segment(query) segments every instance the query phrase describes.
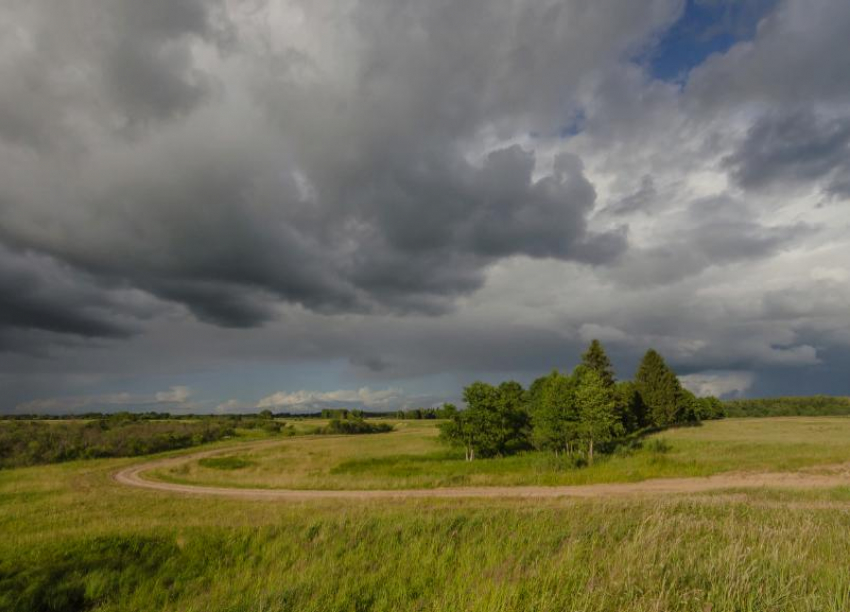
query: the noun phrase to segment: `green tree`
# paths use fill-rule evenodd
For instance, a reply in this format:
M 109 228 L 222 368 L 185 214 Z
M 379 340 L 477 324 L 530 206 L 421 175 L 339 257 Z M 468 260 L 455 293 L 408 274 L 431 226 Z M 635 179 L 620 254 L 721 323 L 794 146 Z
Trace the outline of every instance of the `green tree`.
M 644 404 L 647 408 L 648 424 L 658 427 L 665 427 L 683 420 L 686 415 L 686 399 L 679 381 L 674 372 L 669 368 L 661 355 L 651 348 L 644 356 L 640 364 L 634 380 L 635 386 Z
M 714 396 L 708 396 L 697 399 L 697 415 L 700 420 L 704 420 L 719 419 L 725 417 L 725 412 L 723 402 Z
M 637 390 L 636 385 L 631 381 L 622 381 L 615 385 L 614 390 L 616 401 L 616 411 L 625 431 L 630 432 L 635 431 L 646 426 L 646 410 L 641 397 Z
M 556 369 L 550 374 L 535 381 L 536 387 L 530 399 L 529 406 L 532 422 L 532 441 L 537 448 L 550 449 L 557 453 L 561 451 L 569 453 L 577 437 L 578 414 L 575 403 L 575 377 L 562 375 Z
M 700 414 L 702 405 L 700 399 L 688 389 L 682 387 L 679 404 L 678 422 L 696 422 L 701 420 Z
M 441 428 L 442 437 L 451 443 L 464 446 L 467 460 L 471 460 L 476 456 L 485 457 L 505 454 L 522 446 L 527 439 L 528 417 L 524 407 L 524 390 L 519 383 L 511 381 L 503 383 L 498 387 L 481 382 L 475 382 L 464 389 L 464 399 L 467 405 L 466 409 L 455 414 L 450 421 Z
M 582 364 L 588 368 L 595 371 L 600 377 L 605 385 L 609 387 L 613 387 L 616 381 L 612 364 L 599 340 L 593 339 L 588 348 L 582 355 Z
M 458 446 L 463 448 L 465 452 L 465 460 L 470 461 L 474 459 L 475 455 L 476 441 L 477 435 L 480 430 L 479 424 L 474 421 L 479 415 L 468 410 L 464 410 L 456 413 L 447 421 L 439 425 L 441 439 L 454 446 Z
M 454 404 L 450 403 L 444 403 L 440 409 L 438 409 L 437 414 L 438 418 L 443 419 L 449 419 L 453 417 L 457 412 L 457 408 Z
M 623 426 L 616 412 L 616 400 L 614 391 L 596 371 L 588 368 L 580 375 L 575 391 L 575 401 L 578 414 L 578 432 L 587 443 L 589 464 L 593 465 L 595 445 L 609 441 L 623 433 Z
M 496 389 L 496 411 L 487 422 L 491 425 L 490 437 L 493 442 L 494 454 L 503 455 L 519 449 L 527 445 L 529 429 L 529 416 L 526 410 L 524 401 L 525 391 L 519 383 L 514 381 L 508 381 L 500 384 Z

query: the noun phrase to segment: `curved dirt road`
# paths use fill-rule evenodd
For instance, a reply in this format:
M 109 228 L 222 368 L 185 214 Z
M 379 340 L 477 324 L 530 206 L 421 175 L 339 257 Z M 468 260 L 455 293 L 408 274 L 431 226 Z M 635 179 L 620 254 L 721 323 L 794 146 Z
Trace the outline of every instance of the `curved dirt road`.
M 827 474 L 800 473 L 729 473 L 700 478 L 682 478 L 654 479 L 631 483 L 617 483 L 565 486 L 505 486 L 383 490 L 311 490 L 234 488 L 181 484 L 143 479 L 143 472 L 234 450 L 236 446 L 225 450 L 219 449 L 200 452 L 173 458 L 155 460 L 127 467 L 113 474 L 114 481 L 124 485 L 159 491 L 188 495 L 212 496 L 256 500 L 364 499 L 463 498 L 556 498 L 560 497 L 593 498 L 632 495 L 648 495 L 709 492 L 727 489 L 750 488 L 780 488 L 803 489 L 822 488 L 850 485 L 850 475 L 846 472 L 847 466 L 829 466 L 835 469 Z M 272 445 L 280 441 L 272 441 L 237 447 L 243 449 Z

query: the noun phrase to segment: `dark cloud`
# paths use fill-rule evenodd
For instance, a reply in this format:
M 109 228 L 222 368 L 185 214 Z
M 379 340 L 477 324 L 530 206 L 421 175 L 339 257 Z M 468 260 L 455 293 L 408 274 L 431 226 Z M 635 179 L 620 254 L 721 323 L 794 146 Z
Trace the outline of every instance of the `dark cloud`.
M 759 188 L 767 186 L 800 183 L 814 183 L 837 174 L 844 176 L 850 169 L 850 117 L 824 118 L 809 110 L 761 116 L 750 128 L 745 139 L 734 153 L 724 159 L 724 166 L 729 169 L 734 181 L 745 188 Z M 841 177 L 835 176 L 836 180 L 829 189 L 836 192 L 841 192 Z
M 93 279 L 53 259 L 30 252 L 17 252 L 0 245 L 0 350 L 21 350 L 27 352 L 38 352 L 47 341 L 63 341 L 62 336 L 74 336 L 84 338 L 126 338 L 133 334 L 137 327 L 131 322 L 150 313 L 143 301 L 133 303 L 132 296 L 120 290 L 101 286 Z M 25 336 L 24 331 L 35 331 L 35 336 Z
M 627 248 L 625 230 L 592 232 L 586 225 L 597 195 L 577 156 L 564 152 L 549 166 L 518 145 L 475 152 L 470 139 L 492 125 L 515 134 L 542 122 L 557 125 L 571 104 L 568 91 L 596 69 L 596 61 L 611 62 L 664 21 L 669 3 L 660 1 L 651 11 L 608 12 L 598 6 L 524 6 L 516 15 L 508 5 L 479 2 L 457 7 L 418 4 L 363 5 L 352 15 L 301 7 L 307 17 L 360 41 L 353 55 L 328 58 L 317 52 L 254 46 L 254 39 L 277 34 L 249 21 L 229 30 L 218 4 L 188 2 L 116 3 L 97 18 L 105 21 L 92 47 L 65 33 L 50 41 L 56 22 L 37 10 L 30 23 L 36 49 L 20 58 L 19 73 L 45 62 L 61 72 L 71 61 L 84 66 L 92 97 L 112 101 L 116 120 L 79 134 L 86 146 L 99 146 L 77 155 L 70 173 L 61 153 L 28 162 L 0 196 L 6 214 L 0 233 L 9 244 L 40 251 L 111 282 L 122 282 L 185 305 L 202 320 L 235 328 L 257 325 L 275 316 L 274 302 L 294 303 L 321 312 L 447 312 L 457 297 L 481 288 L 487 267 L 505 257 L 557 258 L 604 266 Z M 68 129 L 82 130 L 81 118 L 102 119 L 98 106 L 82 96 L 60 106 Z M 574 26 L 585 21 L 624 35 L 614 47 Z M 205 51 L 219 70 L 214 76 L 197 58 Z M 95 14 L 86 11 L 72 25 L 86 30 Z M 54 185 L 35 187 L 39 173 L 53 174 Z M 226 58 L 215 54 L 226 29 L 229 35 Z M 183 119 L 159 126 L 146 122 L 179 116 Z M 220 92 L 203 105 L 214 79 Z M 335 74 L 338 62 L 356 78 Z M 135 128 L 130 146 L 125 141 L 127 125 Z M 52 217 L 49 227 L 35 222 L 40 215 Z M 53 46 L 66 55 L 45 59 Z
M 350 363 L 357 368 L 363 368 L 373 373 L 377 373 L 384 372 L 392 368 L 392 363 L 380 356 L 372 355 L 357 355 L 349 358 Z
M 836 262 L 847 258 L 846 222 L 838 205 L 814 208 L 807 196 L 814 186 L 836 199 L 848 196 L 848 3 L 781 0 L 744 41 L 696 66 L 685 85 L 656 80 L 641 61 L 682 13 L 682 0 L 631 3 L 614 0 L 424 2 L 396 0 L 351 3 L 85 0 L 71 4 L 14 0 L 0 4 L 0 325 L 0 398 L 136 396 L 196 382 L 172 377 L 197 374 L 201 386 L 242 407 L 266 394 L 361 388 L 364 378 L 377 389 L 428 380 L 442 398 L 473 378 L 531 377 L 554 366 L 570 368 L 588 338 L 602 335 L 626 376 L 648 345 L 660 349 L 675 366 L 701 384 L 738 384 L 756 370 L 814 366 L 846 344 L 846 277 Z M 714 30 L 736 35 L 734 9 Z M 708 373 L 732 369 L 737 383 Z

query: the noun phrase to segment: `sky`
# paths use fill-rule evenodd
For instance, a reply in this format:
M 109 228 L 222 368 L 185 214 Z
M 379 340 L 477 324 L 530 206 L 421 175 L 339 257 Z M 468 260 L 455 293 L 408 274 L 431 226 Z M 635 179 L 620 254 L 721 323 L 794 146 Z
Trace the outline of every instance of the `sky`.
M 7 0 L 0 5 L 0 413 L 60 413 L 106 410 L 193 412 L 307 411 L 344 405 L 378 411 L 457 401 L 471 380 L 528 382 L 554 368 L 570 370 L 591 338 L 602 340 L 621 379 L 631 377 L 643 352 L 655 347 L 695 393 L 733 397 L 850 393 L 850 3 L 845 0 L 242 0 L 77 0 Z

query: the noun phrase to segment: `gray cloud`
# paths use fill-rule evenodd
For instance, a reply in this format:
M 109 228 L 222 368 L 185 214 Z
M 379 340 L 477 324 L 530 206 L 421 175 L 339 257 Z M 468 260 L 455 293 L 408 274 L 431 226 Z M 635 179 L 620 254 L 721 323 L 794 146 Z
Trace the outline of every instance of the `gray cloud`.
M 671 284 L 698 275 L 708 268 L 762 259 L 794 246 L 815 233 L 817 229 L 803 223 L 770 226 L 763 224 L 744 202 L 724 194 L 718 196 L 699 198 L 687 204 L 678 214 L 670 236 L 664 236 L 660 246 L 648 246 L 631 249 L 630 256 L 608 271 L 611 277 L 628 286 Z
M 222 1 L 188 0 L 102 3 L 97 0 L 84 0 L 71 6 L 45 2 L 19 2 L 15 0 L 0 10 L 0 22 L 6 23 L 0 77 L 4 85 L 0 93 L 0 136 L 11 142 L 45 149 L 58 147 L 79 152 L 79 147 L 102 146 L 85 138 L 88 131 L 108 127 L 124 134 L 151 121 L 165 120 L 189 113 L 211 93 L 215 79 L 195 60 L 199 46 L 224 47 L 230 27 Z
M 68 336 L 85 338 L 126 339 L 138 330 L 138 322 L 152 316 L 157 310 L 156 304 L 141 293 L 127 288 L 105 286 L 93 278 L 49 257 L 32 252 L 11 250 L 0 243 L 0 350 L 14 350 L 37 353 L 50 341 L 68 342 Z M 21 335 L 26 331 L 38 332 L 36 336 Z
M 301 5 L 316 26 L 358 43 L 349 55 L 327 56 L 308 38 L 279 50 L 254 43 L 274 34 L 269 24 L 226 18 L 220 4 L 189 2 L 115 3 L 101 15 L 91 8 L 72 20 L 72 33 L 61 31 L 55 17 L 37 3 L 21 23 L 36 43 L 6 69 L 19 81 L 45 63 L 56 71 L 44 85 L 60 123 L 31 141 L 67 143 L 69 130 L 80 142 L 71 162 L 65 150 L 17 160 L 0 195 L 3 240 L 20 248 L 35 249 L 113 283 L 125 283 L 187 306 L 199 319 L 238 328 L 260 324 L 275 316 L 275 301 L 295 303 L 320 312 L 446 312 L 458 297 L 482 287 L 488 265 L 515 255 L 605 264 L 620 256 L 627 246 L 625 230 L 590 231 L 586 223 L 597 196 L 576 155 L 562 153 L 549 171 L 531 152 L 516 145 L 474 152 L 471 138 L 491 127 L 512 133 L 546 124 L 555 129 L 571 105 L 569 91 L 597 69 L 597 62 L 613 62 L 667 19 L 672 3 L 659 1 L 646 10 L 608 12 L 597 4 L 512 7 L 488 2 L 463 7 L 363 5 L 352 15 Z M 85 81 L 60 100 L 61 77 L 72 63 L 84 67 Z M 574 27 L 582 22 L 609 30 L 618 45 L 608 44 Z M 103 20 L 93 45 L 72 34 L 93 28 L 92 19 Z M 0 99 L 0 110 L 26 106 L 26 99 Z M 108 109 L 93 100 L 110 100 Z
M 616 215 L 627 215 L 638 212 L 648 212 L 658 195 L 653 178 L 649 175 L 644 175 L 641 179 L 640 187 L 632 193 L 606 207 L 606 211 Z
M 625 377 L 648 346 L 659 348 L 682 374 L 704 386 L 721 383 L 711 371 L 738 372 L 760 393 L 778 370 L 824 367 L 832 373 L 827 388 L 841 390 L 840 363 L 847 356 L 846 295 L 847 222 L 840 205 L 815 207 L 810 198 L 816 188 L 837 199 L 848 195 L 847 19 L 846 2 L 783 0 L 762 21 L 752 38 L 695 66 L 684 85 L 655 80 L 641 62 L 685 8 L 680 0 L 625 3 L 613 0 L 424 2 L 389 0 L 362 3 L 264 2 L 85 0 L 72 6 L 13 0 L 0 7 L 0 315 L 0 399 L 14 403 L 38 397 L 101 397 L 120 391 L 143 397 L 169 386 L 190 385 L 208 406 L 254 407 L 261 397 L 283 390 L 404 388 L 404 396 L 455 397 L 465 381 L 515 376 L 525 381 L 553 366 L 570 368 L 589 337 L 602 336 Z
M 750 128 L 745 139 L 734 153 L 724 159 L 724 166 L 730 170 L 733 180 L 745 188 L 757 188 L 773 185 L 801 183 L 812 183 L 831 176 L 835 176 L 835 181 L 828 189 L 835 192 L 841 191 L 840 180 L 850 169 L 850 118 L 844 117 L 829 119 L 818 116 L 810 110 L 779 114 L 770 114 L 760 117 Z
M 687 85 L 687 95 L 704 107 L 728 109 L 742 103 L 766 104 L 772 107 L 787 105 L 791 108 L 817 101 L 821 103 L 846 103 L 850 98 L 850 83 L 846 77 L 850 67 L 850 4 L 835 0 L 782 0 L 775 11 L 771 12 L 759 23 L 754 40 L 738 43 L 726 53 L 715 55 L 693 70 Z

